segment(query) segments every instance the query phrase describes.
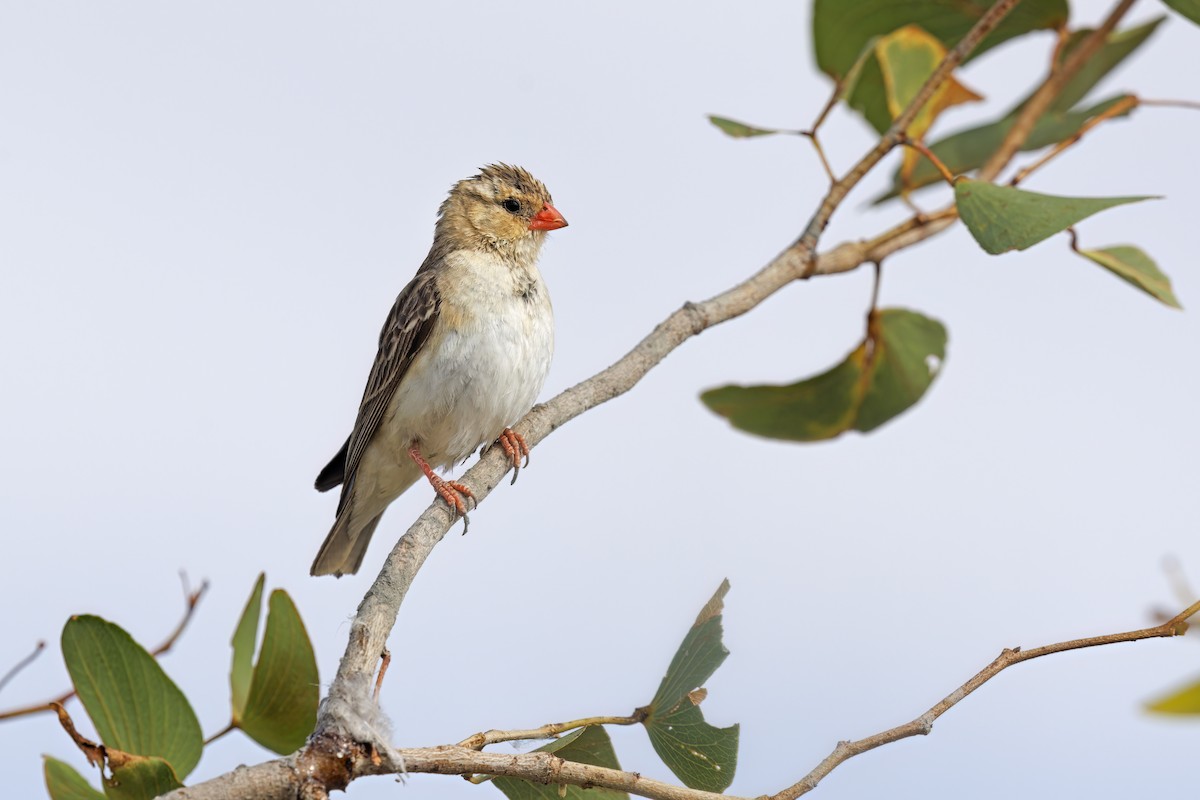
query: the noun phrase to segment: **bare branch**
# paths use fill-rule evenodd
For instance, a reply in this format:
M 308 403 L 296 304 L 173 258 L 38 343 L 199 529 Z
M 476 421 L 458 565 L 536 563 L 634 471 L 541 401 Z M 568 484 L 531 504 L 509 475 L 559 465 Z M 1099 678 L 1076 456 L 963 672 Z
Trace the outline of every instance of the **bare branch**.
M 39 656 L 46 646 L 46 642 L 42 640 L 37 642 L 33 651 L 16 663 L 0 680 L 0 691 L 22 670 L 34 661 Z
M 1200 611 L 1199 600 L 1169 620 L 1158 626 L 1127 632 L 1067 641 L 1027 650 L 1016 648 L 1006 649 L 986 667 L 920 716 L 905 724 L 860 740 L 839 742 L 831 754 L 800 781 L 782 792 L 771 796 L 768 800 L 791 800 L 810 791 L 836 767 L 850 758 L 881 746 L 901 739 L 930 733 L 935 720 L 971 693 L 1005 669 L 1015 664 L 1056 653 L 1123 642 L 1180 635 L 1186 630 L 1188 618 Z
M 578 719 L 567 722 L 547 724 L 534 729 L 518 730 L 493 730 L 477 733 L 460 742 L 458 746 L 478 750 L 488 745 L 503 742 L 552 738 L 562 733 L 583 727 L 595 725 L 630 725 L 639 724 L 644 721 L 646 716 L 644 710 L 629 716 L 600 716 Z

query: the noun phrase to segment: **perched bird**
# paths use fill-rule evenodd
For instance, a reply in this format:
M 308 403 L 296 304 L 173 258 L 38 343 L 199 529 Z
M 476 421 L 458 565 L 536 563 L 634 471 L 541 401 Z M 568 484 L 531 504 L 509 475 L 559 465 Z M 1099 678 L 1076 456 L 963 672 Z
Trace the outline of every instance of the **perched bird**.
M 400 293 L 381 331 L 378 350 L 351 434 L 346 443 L 315 479 L 319 492 L 343 485 L 336 519 L 311 568 L 312 575 L 353 574 L 359 569 L 368 543 L 387 506 L 424 474 L 440 497 L 464 519 L 473 495 L 465 485 L 444 479 L 434 471 L 465 460 L 480 445 L 498 441 L 517 470 L 529 451 L 524 439 L 508 428 L 531 408 L 547 376 L 553 349 L 553 318 L 550 300 L 536 263 L 547 232 L 568 225 L 543 184 L 522 168 L 497 163 L 483 168 L 478 175 L 458 182 L 440 208 L 432 248 L 412 280 Z

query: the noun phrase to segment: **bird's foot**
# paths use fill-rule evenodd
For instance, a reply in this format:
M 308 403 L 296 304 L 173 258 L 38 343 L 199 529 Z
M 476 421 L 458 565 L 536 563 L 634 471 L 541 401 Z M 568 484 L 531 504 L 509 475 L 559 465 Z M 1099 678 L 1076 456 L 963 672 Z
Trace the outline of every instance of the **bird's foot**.
M 454 513 L 463 519 L 464 525 L 464 535 L 469 527 L 468 509 L 478 504 L 471 490 L 465 485 L 459 482 L 446 480 L 435 474 L 428 477 L 431 484 L 438 495 L 444 500 Z
M 464 522 L 464 535 L 469 525 L 468 512 L 470 506 L 477 506 L 477 501 L 471 489 L 464 484 L 456 481 L 449 481 L 438 475 L 420 453 L 418 445 L 414 445 L 409 451 L 409 455 L 418 465 L 436 492 L 457 516 L 461 517 Z
M 530 450 L 523 436 L 506 427 L 497 440 L 503 449 L 513 468 L 513 477 L 510 485 L 515 483 L 521 468 L 529 465 Z

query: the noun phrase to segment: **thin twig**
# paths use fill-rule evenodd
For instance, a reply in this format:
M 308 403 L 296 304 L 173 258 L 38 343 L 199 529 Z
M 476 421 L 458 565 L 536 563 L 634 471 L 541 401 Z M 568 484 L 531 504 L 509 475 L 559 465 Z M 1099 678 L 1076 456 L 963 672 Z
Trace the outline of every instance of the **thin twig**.
M 188 589 L 186 574 L 181 572 L 181 579 L 183 583 L 185 598 L 185 612 L 178 625 L 161 644 L 149 652 L 156 658 L 168 652 L 174 645 L 189 623 L 199 602 L 210 586 L 206 580 L 194 591 Z M 0 712 L 0 721 L 45 712 L 54 711 L 54 704 L 62 705 L 77 693 L 72 689 L 48 701 Z
M 843 80 L 839 79 L 835 83 L 833 90 L 825 104 L 810 128 L 797 132 L 802 136 L 807 137 L 811 142 L 831 184 L 836 183 L 836 177 L 820 143 L 818 136 L 818 131 L 840 99 L 842 90 L 844 85 Z
M 1149 106 L 1175 108 L 1194 110 L 1200 110 L 1200 101 L 1188 100 L 1156 99 L 1140 99 L 1140 105 L 1145 106 Z
M 0 691 L 22 670 L 31 663 L 39 656 L 46 646 L 46 642 L 40 639 L 35 646 L 34 650 L 29 654 L 23 658 L 8 671 L 0 680 Z
M 391 654 L 388 648 L 384 647 L 381 654 L 381 661 L 375 684 L 373 696 L 373 701 L 378 702 L 382 687 L 383 681 L 391 661 Z
M 901 140 L 901 144 L 912 148 L 925 157 L 935 168 L 946 182 L 953 187 L 955 180 L 955 176 L 941 160 L 919 139 L 913 139 L 905 135 Z
M 567 722 L 547 724 L 537 728 L 522 730 L 493 730 L 477 733 L 459 742 L 457 746 L 478 750 L 488 745 L 511 741 L 543 739 L 554 737 L 562 733 L 583 727 L 597 725 L 634 725 L 644 721 L 645 713 L 627 716 L 598 716 L 579 719 Z
M 1086 121 L 1074 134 L 1058 143 L 1040 158 L 1018 171 L 1009 182 L 1011 186 L 1016 186 L 1031 174 L 1081 140 L 1086 133 L 1101 123 L 1126 113 L 1139 106 L 1140 102 L 1137 97 L 1130 95 L 1123 98 L 1104 111 Z
M 1051 654 L 1097 646 L 1181 635 L 1187 629 L 1187 619 L 1200 610 L 1199 600 L 1163 624 L 1149 628 L 1122 633 L 1071 640 L 1027 650 L 1016 648 L 1006 649 L 991 663 L 920 716 L 907 723 L 860 740 L 839 742 L 830 755 L 800 781 L 782 792 L 770 796 L 769 800 L 791 800 L 810 791 L 835 768 L 848 759 L 870 750 L 901 739 L 930 733 L 935 720 L 967 696 L 1005 669 L 1016 664 Z
M 237 726 L 232 720 L 223 728 L 205 739 L 204 739 L 203 743 L 206 747 L 213 742 L 221 738 L 231 732 L 237 730 Z

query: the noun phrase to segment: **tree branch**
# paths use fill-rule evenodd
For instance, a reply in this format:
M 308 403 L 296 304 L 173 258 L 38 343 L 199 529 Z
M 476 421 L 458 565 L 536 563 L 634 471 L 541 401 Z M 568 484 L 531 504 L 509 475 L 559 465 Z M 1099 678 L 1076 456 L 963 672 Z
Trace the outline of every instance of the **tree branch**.
M 502 754 L 473 750 L 478 738 L 490 735 L 481 733 L 458 745 L 392 750 L 384 754 L 353 743 L 338 752 L 345 779 L 369 775 L 413 773 L 510 776 L 538 783 L 610 788 L 657 800 L 750 800 L 734 796 L 689 789 L 643 777 L 639 774 L 567 761 L 548 753 Z M 1005 649 L 995 660 L 916 719 L 905 724 L 854 742 L 840 742 L 831 754 L 799 782 L 778 793 L 757 800 L 792 800 L 810 791 L 835 768 L 852 757 L 903 738 L 930 733 L 935 720 L 975 690 L 1012 665 L 1048 655 L 1090 647 L 1181 635 L 1187 628 L 1187 619 L 1200 610 L 1199 600 L 1163 624 L 1139 630 L 1066 641 L 1027 650 L 1017 648 Z M 328 764 L 315 763 L 305 751 L 295 755 L 247 768 L 243 767 L 226 776 L 193 787 L 177 790 L 166 796 L 168 800 L 228 800 L 239 796 L 260 800 L 293 800 L 303 776 L 326 782 Z M 330 788 L 341 788 L 336 784 L 324 784 Z
M 903 738 L 930 733 L 935 720 L 967 696 L 1008 667 L 1026 661 L 1056 653 L 1123 642 L 1181 635 L 1187 628 L 1186 620 L 1200 610 L 1199 600 L 1169 620 L 1158 626 L 1127 632 L 1067 641 L 1027 650 L 1016 648 L 1006 649 L 991 663 L 920 716 L 905 724 L 860 740 L 839 742 L 831 754 L 800 781 L 782 792 L 771 796 L 768 800 L 791 800 L 810 791 L 837 766 L 852 757 Z

